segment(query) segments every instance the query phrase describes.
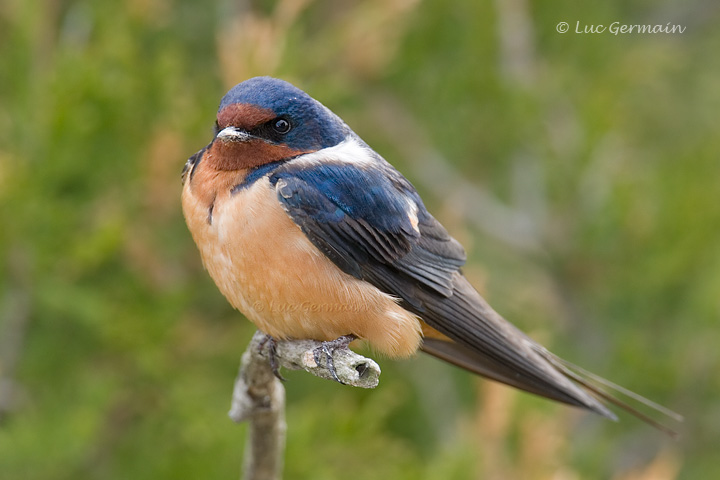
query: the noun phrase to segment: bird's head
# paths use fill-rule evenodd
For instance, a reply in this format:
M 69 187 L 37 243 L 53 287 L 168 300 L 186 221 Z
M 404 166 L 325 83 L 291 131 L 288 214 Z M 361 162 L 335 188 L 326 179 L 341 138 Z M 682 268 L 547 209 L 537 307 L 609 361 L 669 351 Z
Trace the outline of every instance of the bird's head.
M 237 170 L 254 167 L 312 152 L 336 145 L 344 140 L 350 130 L 335 114 L 301 90 L 284 81 L 268 77 L 255 77 L 236 85 L 223 97 L 217 114 L 216 135 L 210 149 L 213 164 L 220 170 Z

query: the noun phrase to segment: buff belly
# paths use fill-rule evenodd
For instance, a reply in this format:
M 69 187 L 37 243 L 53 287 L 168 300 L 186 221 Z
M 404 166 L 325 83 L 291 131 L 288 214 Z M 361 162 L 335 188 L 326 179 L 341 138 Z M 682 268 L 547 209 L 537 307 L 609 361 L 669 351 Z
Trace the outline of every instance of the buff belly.
M 331 340 L 351 333 L 368 341 L 378 352 L 394 357 L 408 356 L 416 351 L 421 341 L 421 328 L 419 319 L 398 305 L 396 300 L 370 284 L 344 273 L 315 247 L 283 210 L 266 177 L 232 195 L 228 187 L 211 195 L 198 195 L 203 188 L 202 176 L 186 183 L 183 192 L 183 208 L 187 223 L 200 252 L 204 265 L 225 297 L 262 331 L 276 338 Z

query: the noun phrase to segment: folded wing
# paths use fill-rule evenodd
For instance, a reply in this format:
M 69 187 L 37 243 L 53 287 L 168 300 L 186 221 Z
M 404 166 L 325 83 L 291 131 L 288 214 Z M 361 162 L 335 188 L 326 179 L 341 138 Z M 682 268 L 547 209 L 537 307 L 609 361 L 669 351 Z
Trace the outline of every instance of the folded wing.
M 532 393 L 590 410 L 609 418 L 616 418 L 599 399 L 607 396 L 563 366 L 562 362 L 496 313 L 469 283 L 459 270 L 466 260 L 464 249 L 426 209 L 413 186 L 387 162 L 378 157 L 373 165 L 326 161 L 313 163 L 290 161 L 277 168 L 269 177 L 285 210 L 316 247 L 346 273 L 369 282 L 381 290 L 399 298 L 403 306 L 417 315 L 431 327 L 446 336 L 446 340 L 426 338 L 422 349 L 428 353 L 472 372 Z M 633 410 L 612 396 L 612 402 Z

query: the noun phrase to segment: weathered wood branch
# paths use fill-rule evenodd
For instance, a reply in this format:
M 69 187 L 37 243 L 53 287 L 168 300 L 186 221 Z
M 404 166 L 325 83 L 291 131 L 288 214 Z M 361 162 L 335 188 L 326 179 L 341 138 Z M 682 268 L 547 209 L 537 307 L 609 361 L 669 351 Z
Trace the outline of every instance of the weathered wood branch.
M 249 421 L 248 441 L 246 445 L 243 473 L 243 480 L 277 480 L 281 479 L 286 428 L 285 417 L 285 392 L 281 381 L 274 375 L 269 363 L 269 346 L 265 340 L 265 335 L 258 331 L 253 337 L 242 357 L 238 375 L 235 383 L 229 417 L 236 422 Z M 309 340 L 276 341 L 275 356 L 279 366 L 292 370 L 303 369 L 319 378 L 334 379 L 327 366 L 327 359 L 324 353 L 320 354 L 319 365 L 315 360 L 314 351 L 322 346 L 321 342 Z M 334 350 L 332 357 L 337 376 L 344 384 L 364 388 L 374 388 L 379 382 L 380 369 L 377 363 L 346 348 Z

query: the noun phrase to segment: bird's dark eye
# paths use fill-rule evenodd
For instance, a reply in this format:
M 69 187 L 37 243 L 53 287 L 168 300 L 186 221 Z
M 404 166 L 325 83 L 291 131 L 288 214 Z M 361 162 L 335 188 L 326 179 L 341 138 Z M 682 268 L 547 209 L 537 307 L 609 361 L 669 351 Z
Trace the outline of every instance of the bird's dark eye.
M 277 132 L 281 134 L 285 134 L 290 131 L 291 127 L 290 123 L 285 119 L 282 118 L 276 119 L 273 124 L 273 129 Z

